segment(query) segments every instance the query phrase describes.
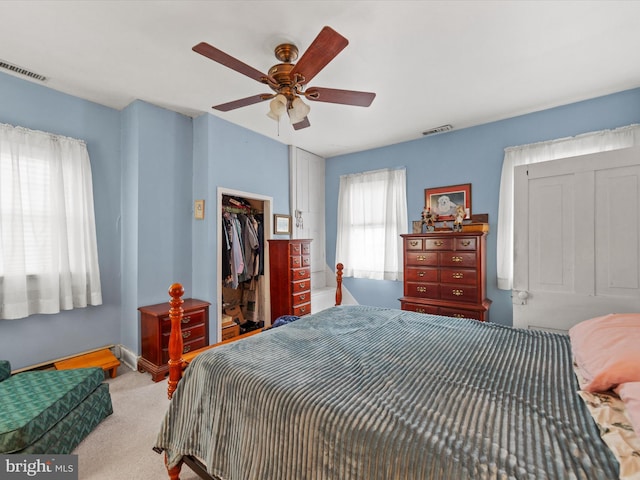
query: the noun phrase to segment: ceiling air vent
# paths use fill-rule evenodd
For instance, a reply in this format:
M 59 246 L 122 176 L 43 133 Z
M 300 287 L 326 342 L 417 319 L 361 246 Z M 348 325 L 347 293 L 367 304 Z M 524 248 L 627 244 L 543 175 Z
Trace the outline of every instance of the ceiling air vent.
M 0 68 L 5 69 L 18 74 L 26 76 L 30 78 L 38 80 L 43 82 L 47 80 L 45 76 L 32 72 L 18 66 L 0 60 Z
M 448 124 L 444 125 L 427 130 L 422 133 L 423 136 L 431 135 L 439 133 L 441 133 L 449 131 L 453 129 L 452 125 Z

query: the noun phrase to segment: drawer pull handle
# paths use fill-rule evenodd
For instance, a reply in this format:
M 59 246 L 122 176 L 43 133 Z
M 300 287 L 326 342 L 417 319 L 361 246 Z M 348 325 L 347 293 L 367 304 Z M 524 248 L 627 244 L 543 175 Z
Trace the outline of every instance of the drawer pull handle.
M 426 256 L 424 255 L 418 255 L 417 258 L 418 261 L 424 261 L 426 260 Z
M 183 348 L 183 353 L 187 353 L 191 350 L 191 346 L 189 345 L 188 345 Z
M 306 283 L 304 282 L 302 282 L 299 284 L 301 289 L 305 289 L 306 285 Z
M 188 331 L 182 332 L 182 337 L 185 339 L 190 337 L 192 332 L 190 330 Z
M 463 240 L 462 243 L 463 246 L 469 246 L 471 243 L 471 241 L 469 240 Z
M 444 242 L 440 240 L 436 240 L 435 242 L 434 240 L 434 245 L 437 246 L 441 246 L 445 243 Z
M 410 245 L 413 247 L 417 246 L 419 243 L 420 242 L 416 240 L 412 240 L 411 242 L 410 240 Z
M 452 289 L 452 294 L 456 296 L 462 296 L 464 294 L 463 290 L 455 289 L 453 291 Z
M 303 294 L 299 296 L 301 297 L 300 298 L 301 300 L 305 300 L 306 296 L 307 295 Z
M 300 271 L 298 272 L 300 276 L 305 276 L 306 274 L 306 272 L 304 271 Z
M 426 287 L 422 286 L 418 286 L 417 289 L 418 292 L 422 292 L 422 293 L 426 292 Z
M 426 313 L 426 310 L 422 308 L 416 308 L 416 312 L 419 313 Z
M 420 270 L 417 274 L 418 277 L 423 277 L 425 276 L 425 272 L 421 271 Z
M 462 314 L 456 313 L 458 314 L 454 314 L 453 317 L 458 318 L 464 318 L 466 317 Z
M 464 275 L 463 274 L 463 273 L 458 272 L 454 272 L 452 275 L 453 278 L 456 279 L 462 279 Z
M 301 307 L 300 311 L 303 313 L 306 312 L 306 306 L 302 306 L 304 307 Z
M 190 316 L 185 316 L 184 318 L 183 316 L 182 323 L 186 324 L 187 323 L 191 320 Z
M 452 259 L 453 262 L 462 262 L 463 260 L 463 258 L 459 256 L 453 256 Z
M 300 247 L 298 246 L 293 246 L 293 250 L 295 253 L 299 253 L 300 251 Z

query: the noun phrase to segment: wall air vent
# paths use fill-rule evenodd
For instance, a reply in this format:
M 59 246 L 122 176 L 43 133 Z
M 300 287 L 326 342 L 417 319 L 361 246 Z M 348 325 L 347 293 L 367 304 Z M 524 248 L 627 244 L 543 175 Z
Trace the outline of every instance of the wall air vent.
M 30 78 L 38 80 L 43 82 L 47 80 L 45 76 L 29 71 L 21 67 L 0 60 L 0 68 L 11 71 L 11 72 L 26 76 Z
M 431 135 L 439 133 L 441 133 L 449 131 L 453 129 L 452 125 L 448 124 L 444 125 L 427 130 L 422 133 L 423 136 Z

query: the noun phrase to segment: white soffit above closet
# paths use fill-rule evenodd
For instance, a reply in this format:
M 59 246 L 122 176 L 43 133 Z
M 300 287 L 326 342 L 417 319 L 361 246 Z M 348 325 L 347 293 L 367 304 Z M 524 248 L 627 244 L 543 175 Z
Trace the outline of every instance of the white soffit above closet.
M 640 66 L 635 53 L 640 50 L 640 1 L 401 1 L 247 1 L 131 0 L 127 1 L 3 0 L 0 4 L 0 60 L 46 77 L 45 86 L 120 110 L 137 98 L 193 117 L 208 113 L 274 139 L 326 157 L 422 138 L 422 132 L 447 123 L 458 129 L 608 94 L 640 86 Z M 303 53 L 325 24 L 347 37 L 349 45 L 313 79 L 314 86 L 375 92 L 377 96 L 369 108 L 311 102 L 310 127 L 296 132 L 283 121 L 279 126 L 267 117 L 268 101 L 225 113 L 212 110 L 210 106 L 270 91 L 267 87 L 190 50 L 203 40 L 264 73 L 277 62 L 272 51 L 277 44 L 293 41 Z M 17 73 L 8 72 L 26 80 L 43 83 Z

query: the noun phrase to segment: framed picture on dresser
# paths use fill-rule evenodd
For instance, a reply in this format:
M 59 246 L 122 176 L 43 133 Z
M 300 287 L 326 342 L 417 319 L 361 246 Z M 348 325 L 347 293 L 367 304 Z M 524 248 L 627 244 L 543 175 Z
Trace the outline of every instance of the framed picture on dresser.
M 425 208 L 438 215 L 438 221 L 445 221 L 454 219 L 456 207 L 460 205 L 464 206 L 465 210 L 465 219 L 471 219 L 471 183 L 443 187 L 431 188 L 425 189 Z

